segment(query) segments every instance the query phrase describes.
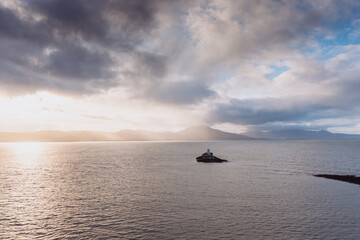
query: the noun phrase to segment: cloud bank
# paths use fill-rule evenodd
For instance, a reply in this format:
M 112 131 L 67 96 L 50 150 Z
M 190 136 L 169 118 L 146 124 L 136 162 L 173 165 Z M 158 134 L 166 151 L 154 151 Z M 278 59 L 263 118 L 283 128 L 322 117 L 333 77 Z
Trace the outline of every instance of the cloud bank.
M 359 94 L 360 86 L 360 36 L 359 32 L 360 4 L 357 0 L 338 1 L 334 0 L 305 1 L 276 0 L 234 1 L 174 1 L 158 0 L 144 1 L 108 0 L 98 1 L 76 0 L 72 1 L 48 0 L 6 1 L 0 2 L 0 92 L 9 96 L 16 96 L 44 91 L 78 97 L 90 95 L 105 94 L 113 89 L 121 89 L 127 93 L 128 101 L 138 100 L 180 109 L 185 107 L 200 108 L 204 111 L 203 122 L 213 125 L 220 124 L 242 125 L 251 128 L 264 128 L 296 126 L 315 128 L 326 128 L 348 126 L 357 127 L 360 114 Z

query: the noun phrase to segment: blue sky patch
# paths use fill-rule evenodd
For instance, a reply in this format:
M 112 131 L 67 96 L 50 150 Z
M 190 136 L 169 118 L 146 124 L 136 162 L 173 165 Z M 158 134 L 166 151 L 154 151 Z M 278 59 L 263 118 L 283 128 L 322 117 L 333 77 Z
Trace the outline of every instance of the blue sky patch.
M 272 65 L 268 66 L 273 70 L 271 73 L 264 75 L 268 78 L 273 79 L 275 78 L 281 74 L 285 72 L 290 69 L 286 66 L 279 66 Z

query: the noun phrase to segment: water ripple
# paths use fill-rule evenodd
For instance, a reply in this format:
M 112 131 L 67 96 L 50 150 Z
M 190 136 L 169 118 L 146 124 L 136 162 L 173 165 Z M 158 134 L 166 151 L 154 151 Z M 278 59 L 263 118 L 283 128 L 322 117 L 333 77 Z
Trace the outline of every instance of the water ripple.
M 17 152 L 8 144 L 0 144 L 0 239 L 360 239 L 360 233 L 360 188 L 355 185 L 312 177 L 310 173 L 348 173 L 350 168 L 353 174 L 360 174 L 360 158 L 359 142 L 342 143 L 317 141 L 310 144 L 306 142 L 235 141 L 231 142 L 158 143 L 154 142 L 120 143 L 63 143 L 38 145 L 36 151 Z M 227 164 L 197 164 L 194 158 L 209 146 L 231 161 Z

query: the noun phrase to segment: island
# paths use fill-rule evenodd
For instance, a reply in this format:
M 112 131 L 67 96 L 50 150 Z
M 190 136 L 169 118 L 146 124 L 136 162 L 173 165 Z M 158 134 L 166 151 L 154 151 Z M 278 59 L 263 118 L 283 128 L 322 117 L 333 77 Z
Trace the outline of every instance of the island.
M 227 160 L 221 159 L 213 155 L 213 154 L 208 148 L 207 152 L 206 152 L 200 156 L 196 158 L 197 162 L 212 163 L 217 163 L 228 162 Z
M 358 177 L 354 175 L 343 175 L 325 174 L 317 174 L 313 176 L 320 177 L 336 180 L 342 181 L 346 182 L 360 185 L 360 177 Z

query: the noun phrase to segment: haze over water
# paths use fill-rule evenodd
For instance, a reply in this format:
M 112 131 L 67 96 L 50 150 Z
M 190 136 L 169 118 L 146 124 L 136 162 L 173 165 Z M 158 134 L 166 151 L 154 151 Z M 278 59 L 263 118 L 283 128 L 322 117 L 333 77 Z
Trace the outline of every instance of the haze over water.
M 360 187 L 354 184 L 313 177 L 315 173 L 360 174 L 360 140 L 335 141 L 233 141 L 211 142 L 139 142 L 75 143 L 0 143 L 0 239 L 360 239 Z M 197 163 L 194 158 L 203 153 L 209 147 L 217 156 L 228 159 L 230 163 L 216 164 Z

